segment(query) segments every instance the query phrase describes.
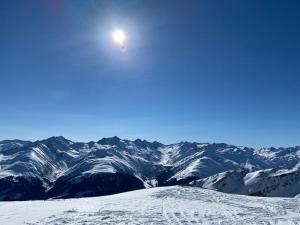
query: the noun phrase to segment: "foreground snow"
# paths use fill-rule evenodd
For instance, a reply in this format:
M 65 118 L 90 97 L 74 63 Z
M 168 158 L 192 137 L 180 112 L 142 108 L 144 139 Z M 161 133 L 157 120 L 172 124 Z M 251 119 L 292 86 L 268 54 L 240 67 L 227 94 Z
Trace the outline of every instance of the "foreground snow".
M 115 195 L 100 197 L 75 199 L 44 201 L 6 202 L 0 202 L 0 224 L 6 225 L 15 224 L 114 224 L 223 224 L 300 224 L 300 198 L 267 198 L 255 197 L 227 194 L 199 188 L 173 186 L 175 187 L 164 187 L 140 190 Z

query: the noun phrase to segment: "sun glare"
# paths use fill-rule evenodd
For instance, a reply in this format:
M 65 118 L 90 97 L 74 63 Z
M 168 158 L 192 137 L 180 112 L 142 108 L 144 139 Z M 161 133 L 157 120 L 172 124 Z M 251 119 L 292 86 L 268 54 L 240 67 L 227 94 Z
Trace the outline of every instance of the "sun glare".
M 115 30 L 112 34 L 112 37 L 115 43 L 119 44 L 120 45 L 124 45 L 126 40 L 126 36 L 124 31 L 120 29 Z

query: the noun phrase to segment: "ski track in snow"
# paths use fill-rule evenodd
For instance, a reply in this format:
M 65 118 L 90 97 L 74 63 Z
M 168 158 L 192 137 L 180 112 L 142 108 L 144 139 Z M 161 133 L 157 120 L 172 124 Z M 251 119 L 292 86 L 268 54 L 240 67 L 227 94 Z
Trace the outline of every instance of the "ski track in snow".
M 116 224 L 133 225 L 148 224 L 159 225 L 170 224 L 174 225 L 191 224 L 220 224 L 224 225 L 239 224 L 266 224 L 270 225 L 277 224 L 300 224 L 300 198 L 269 198 L 255 197 L 227 194 L 199 188 L 174 186 L 148 189 L 101 197 L 60 200 L 13 202 L 0 202 L 0 224 L 7 225 L 17 224 L 38 225 L 56 225 L 60 224 L 89 225 L 100 224 L 107 225 Z

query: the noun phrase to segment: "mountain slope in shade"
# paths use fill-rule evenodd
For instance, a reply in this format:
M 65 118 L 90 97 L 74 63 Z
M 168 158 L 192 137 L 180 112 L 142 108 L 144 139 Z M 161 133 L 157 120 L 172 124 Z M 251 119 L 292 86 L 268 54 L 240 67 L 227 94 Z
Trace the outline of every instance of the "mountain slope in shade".
M 251 148 L 234 146 L 222 143 L 197 143 L 183 142 L 169 145 L 165 145 L 158 142 L 150 142 L 138 139 L 134 141 L 124 140 L 117 137 L 104 138 L 96 142 L 91 141 L 86 143 L 69 141 L 63 137 L 52 137 L 41 141 L 29 142 L 16 140 L 0 142 L 0 200 L 19 200 L 57 198 L 80 197 L 104 195 L 145 188 L 178 184 L 187 184 L 192 181 L 200 180 L 205 183 L 203 179 L 210 179 L 212 175 L 221 176 L 224 171 L 229 181 L 227 188 L 223 189 L 214 184 L 214 189 L 231 193 L 238 192 L 248 194 L 257 194 L 265 189 L 260 189 L 256 192 L 247 192 L 243 189 L 237 191 L 227 190 L 231 183 L 240 182 L 246 175 L 256 171 L 264 171 L 262 176 L 258 179 L 268 183 L 270 181 L 274 186 L 279 178 L 289 183 L 286 188 L 296 190 L 288 192 L 292 196 L 300 192 L 293 182 L 295 176 L 279 176 L 276 171 L 286 170 L 294 174 L 300 166 L 300 148 L 265 148 L 256 150 Z M 271 192 L 275 196 L 281 196 L 280 192 Z M 229 171 L 243 171 L 242 174 Z M 271 172 L 267 171 L 272 168 Z

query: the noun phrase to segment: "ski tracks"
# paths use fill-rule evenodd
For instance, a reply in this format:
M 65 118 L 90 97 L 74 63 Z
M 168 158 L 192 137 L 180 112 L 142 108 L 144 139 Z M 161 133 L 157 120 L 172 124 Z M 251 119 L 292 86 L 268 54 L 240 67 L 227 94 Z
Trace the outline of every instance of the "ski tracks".
M 200 221 L 194 216 L 196 215 L 195 212 L 188 212 L 186 208 L 182 207 L 181 203 L 180 205 L 180 200 L 179 202 L 169 198 L 164 198 L 163 201 L 163 214 L 168 224 L 184 225 L 195 224 L 200 224 Z

